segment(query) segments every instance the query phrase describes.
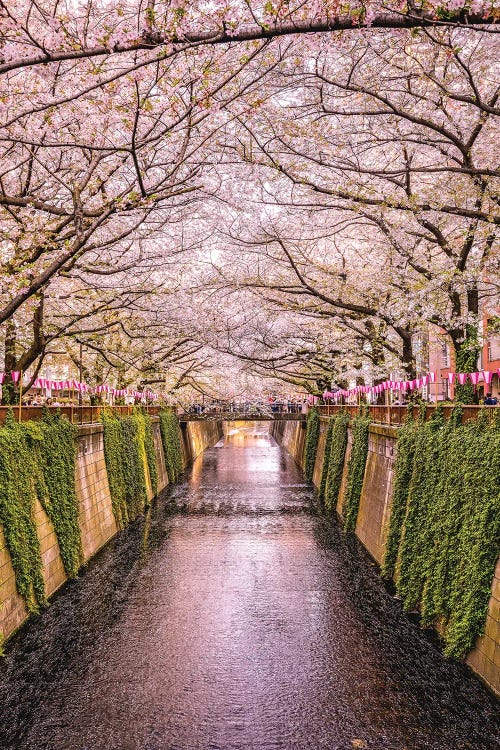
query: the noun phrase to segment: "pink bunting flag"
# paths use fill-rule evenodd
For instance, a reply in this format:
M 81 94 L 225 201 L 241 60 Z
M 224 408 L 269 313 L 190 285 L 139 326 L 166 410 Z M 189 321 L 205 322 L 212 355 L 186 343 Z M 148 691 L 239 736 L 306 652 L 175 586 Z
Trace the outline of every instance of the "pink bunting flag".
M 19 382 L 20 376 L 20 372 L 18 371 L 12 371 L 11 374 L 12 381 L 16 384 Z
M 429 382 L 433 384 L 436 382 L 436 372 L 429 372 L 428 374 Z
M 455 381 L 456 375 L 456 374 L 452 372 L 448 373 L 448 381 L 451 386 Z
M 475 373 L 470 373 L 470 379 L 474 386 L 475 385 L 476 386 L 478 384 L 480 376 L 480 372 L 473 372 Z
M 466 373 L 458 373 L 458 380 L 460 385 L 464 385 L 466 382 L 468 374 Z
M 5 377 L 5 373 L 0 373 L 0 384 L 3 384 Z
M 429 377 L 430 376 L 426 375 L 421 378 L 422 386 L 427 386 L 429 381 Z
M 485 370 L 487 371 L 482 371 L 483 380 L 487 385 L 491 384 L 492 380 L 493 373 L 490 371 Z

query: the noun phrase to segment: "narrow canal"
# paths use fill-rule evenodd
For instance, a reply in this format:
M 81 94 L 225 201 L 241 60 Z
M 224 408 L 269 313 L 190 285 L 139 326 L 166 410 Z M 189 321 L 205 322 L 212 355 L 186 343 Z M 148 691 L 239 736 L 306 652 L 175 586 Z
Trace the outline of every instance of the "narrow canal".
M 334 523 L 313 512 L 313 493 L 291 458 L 262 429 L 254 434 L 239 430 L 195 461 L 184 482 L 168 490 L 147 517 L 122 534 L 93 560 L 79 580 L 69 584 L 56 596 L 50 608 L 23 628 L 9 645 L 0 666 L 0 747 L 39 750 L 327 750 L 491 750 L 500 747 L 498 703 L 463 665 L 444 661 L 432 640 L 401 613 L 399 604 L 385 589 L 371 561 L 356 542 L 346 539 Z

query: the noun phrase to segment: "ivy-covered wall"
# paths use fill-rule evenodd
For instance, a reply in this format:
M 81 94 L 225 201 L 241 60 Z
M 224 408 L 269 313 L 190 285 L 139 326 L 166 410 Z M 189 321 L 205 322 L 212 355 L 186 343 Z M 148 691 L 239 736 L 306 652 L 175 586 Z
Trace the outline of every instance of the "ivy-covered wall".
M 315 475 L 319 498 L 331 513 L 342 506 L 342 518 L 382 566 L 382 575 L 395 579 L 405 608 L 421 611 L 423 626 L 435 626 L 443 637 L 443 649 L 446 655 L 462 658 L 500 695 L 500 558 L 500 417 L 495 422 L 486 419 L 494 413 L 486 409 L 479 420 L 462 425 L 459 411 L 447 422 L 438 412 L 431 422 L 408 421 L 402 428 L 369 424 L 363 416 L 350 421 L 347 415 L 340 414 L 331 419 L 321 418 L 326 434 L 318 452 Z M 281 441 L 300 462 L 294 435 L 300 433 L 300 425 L 287 425 L 286 440 Z M 345 459 L 350 431 L 350 459 Z
M 158 490 L 158 475 L 151 417 L 137 409 L 130 416 L 120 417 L 112 413 L 103 412 L 101 418 L 104 429 L 104 453 L 113 509 L 118 527 L 122 528 L 141 514 L 149 502 L 149 498 L 156 495 Z
M 159 421 L 139 412 L 121 423 L 105 416 L 106 425 L 88 425 L 76 428 L 52 411 L 43 422 L 19 424 L 11 417 L 0 431 L 0 644 L 22 624 L 28 615 L 46 605 L 47 599 L 70 577 L 76 575 L 79 567 L 116 534 L 119 527 L 128 524 L 131 501 L 142 503 L 167 484 Z M 186 429 L 181 452 L 194 457 L 205 448 L 216 443 L 222 433 L 220 423 L 191 423 Z M 125 449 L 127 468 L 123 474 L 116 465 Z M 104 431 L 108 445 L 108 460 L 115 461 L 108 472 L 105 459 Z M 136 474 L 128 487 L 123 478 L 129 478 L 131 470 Z M 124 434 L 131 444 L 124 448 Z M 174 436 L 181 440 L 178 425 Z M 179 458 L 172 464 L 179 468 Z M 157 480 L 157 466 L 162 470 Z M 109 487 L 113 487 L 113 504 Z
M 396 574 L 397 589 L 406 609 L 420 608 L 423 626 L 436 625 L 443 635 L 446 655 L 461 657 L 470 650 L 476 638 L 484 629 L 491 592 L 491 586 L 500 547 L 500 419 L 489 421 L 486 417 L 461 425 L 459 408 L 447 422 L 438 411 L 431 421 L 405 425 L 398 440 L 395 484 L 387 547 L 383 570 L 385 575 Z
M 320 431 L 320 418 L 317 409 L 314 408 L 309 411 L 307 418 L 307 422 L 305 442 L 304 453 L 304 463 L 306 479 L 312 482 Z
M 397 590 L 406 610 L 420 609 L 423 626 L 436 626 L 443 635 L 445 655 L 462 657 L 471 649 L 476 639 L 484 630 L 491 594 L 493 577 L 500 549 L 500 419 L 491 420 L 487 410 L 477 420 L 461 425 L 461 411 L 459 406 L 447 422 L 439 409 L 428 423 L 409 420 L 398 432 L 393 490 L 382 575 L 397 579 Z M 349 532 L 355 532 L 368 452 L 370 420 L 365 416 L 358 416 L 349 423 L 352 439 L 342 510 L 344 529 Z M 339 414 L 329 427 L 320 493 L 324 484 L 327 509 L 334 510 L 340 488 L 348 419 Z
M 27 610 L 32 613 L 46 604 L 46 594 L 43 574 L 40 542 L 37 531 L 36 506 L 38 500 L 51 522 L 56 536 L 65 573 L 68 578 L 75 577 L 82 562 L 82 551 L 75 483 L 76 429 L 65 419 L 55 414 L 47 414 L 42 421 L 17 424 L 12 415 L 8 415 L 5 425 L 0 428 L 0 522 L 14 572 L 17 592 L 23 597 Z
M 324 500 L 325 508 L 329 511 L 335 511 L 339 496 L 341 485 L 348 439 L 348 433 L 349 417 L 347 413 L 340 412 L 337 416 L 333 418 L 333 425 L 329 448 L 329 452 L 325 453 L 324 462 L 327 464 L 325 486 L 325 495 Z
M 318 490 L 318 497 L 320 501 L 324 501 L 325 497 L 328 475 L 329 462 L 327 458 L 330 456 L 335 422 L 334 418 L 330 418 L 328 422 L 325 441 L 324 452 L 322 463 L 320 483 Z
M 160 425 L 161 437 L 169 483 L 175 482 L 183 470 L 183 464 L 181 440 L 181 434 L 177 416 L 172 411 L 160 411 Z
M 352 446 L 348 464 L 347 481 L 344 499 L 343 503 L 342 514 L 346 531 L 351 532 L 355 531 L 363 484 L 366 463 L 368 452 L 368 444 L 370 419 L 363 415 L 359 415 L 351 421 L 352 441 Z

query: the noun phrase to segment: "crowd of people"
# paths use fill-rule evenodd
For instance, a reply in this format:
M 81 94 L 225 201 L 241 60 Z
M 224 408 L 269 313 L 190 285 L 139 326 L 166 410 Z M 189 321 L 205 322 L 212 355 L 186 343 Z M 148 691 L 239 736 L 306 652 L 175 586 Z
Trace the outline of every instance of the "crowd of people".
M 60 407 L 66 404 L 59 402 L 57 398 L 47 397 L 42 396 L 41 394 L 31 395 L 29 394 L 22 399 L 22 406 L 31 406 L 40 407 L 44 406 L 49 407 Z
M 260 400 L 254 401 L 250 400 L 240 401 L 212 401 L 205 403 L 201 403 L 195 402 L 189 405 L 186 411 L 190 414 L 204 415 L 221 413 L 267 415 L 277 413 L 302 413 L 307 411 L 307 404 L 306 400 L 279 398 L 271 398 L 267 402 Z

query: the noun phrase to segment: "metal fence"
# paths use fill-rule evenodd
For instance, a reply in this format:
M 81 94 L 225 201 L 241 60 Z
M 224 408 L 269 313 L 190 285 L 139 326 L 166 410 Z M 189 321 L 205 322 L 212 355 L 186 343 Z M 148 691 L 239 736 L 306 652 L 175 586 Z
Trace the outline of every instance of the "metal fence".
M 76 424 L 90 424 L 99 422 L 101 410 L 121 416 L 126 416 L 133 413 L 134 406 L 110 406 L 70 405 L 58 407 L 26 406 L 0 406 L 0 425 L 4 424 L 7 412 L 11 410 L 16 421 L 40 420 L 47 409 L 60 413 Z M 228 412 L 215 412 L 200 414 L 185 413 L 170 406 L 143 406 L 144 411 L 153 416 L 158 416 L 161 410 L 167 409 L 176 412 L 181 421 L 229 420 L 234 421 L 248 420 L 253 421 L 298 420 L 304 419 L 304 415 L 295 413 L 281 413 L 259 414 Z M 369 406 L 370 418 L 374 423 L 398 426 L 404 422 L 408 413 L 408 406 Z M 317 408 L 321 416 L 332 416 L 345 410 L 352 418 L 359 413 L 359 406 L 319 405 Z M 490 417 L 499 412 L 500 406 L 463 406 L 463 422 L 475 419 L 483 409 Z M 425 411 L 425 419 L 429 420 L 436 409 L 436 405 L 427 405 Z M 450 405 L 441 407 L 445 418 L 449 417 L 454 407 Z M 417 406 L 413 407 L 413 416 L 417 418 L 420 408 Z
M 306 415 L 301 413 L 276 412 L 263 414 L 261 413 L 243 412 L 223 411 L 209 411 L 199 414 L 194 414 L 190 412 L 178 412 L 179 421 L 274 421 L 301 421 L 306 419 Z
M 408 413 L 408 406 L 379 406 L 375 405 L 369 407 L 370 418 L 372 422 L 380 424 L 385 424 L 397 426 L 402 424 L 406 420 Z M 467 406 L 462 407 L 463 411 L 462 422 L 470 421 L 477 418 L 479 412 L 486 410 L 487 415 L 492 416 L 497 413 L 500 406 Z M 332 416 L 342 411 L 346 412 L 352 417 L 356 416 L 359 412 L 359 406 L 321 405 L 317 407 L 321 416 Z M 425 420 L 429 420 L 436 409 L 436 405 L 427 405 L 425 408 Z M 445 418 L 449 418 L 454 407 L 453 405 L 441 406 Z M 419 405 L 412 408 L 414 418 L 418 417 L 420 409 Z
M 9 407 L 5 406 L 0 406 L 0 424 L 4 424 L 7 413 L 11 410 L 16 421 L 40 420 L 47 410 L 63 415 L 73 423 L 78 424 L 90 424 L 100 422 L 100 414 L 103 409 L 108 413 L 113 413 L 120 416 L 126 416 L 133 413 L 134 406 L 110 406 L 70 405 L 68 406 L 55 407 L 31 406 L 13 406 Z M 168 410 L 175 411 L 175 408 L 170 407 L 150 406 L 142 406 L 145 412 L 153 416 L 158 416 L 161 410 Z

